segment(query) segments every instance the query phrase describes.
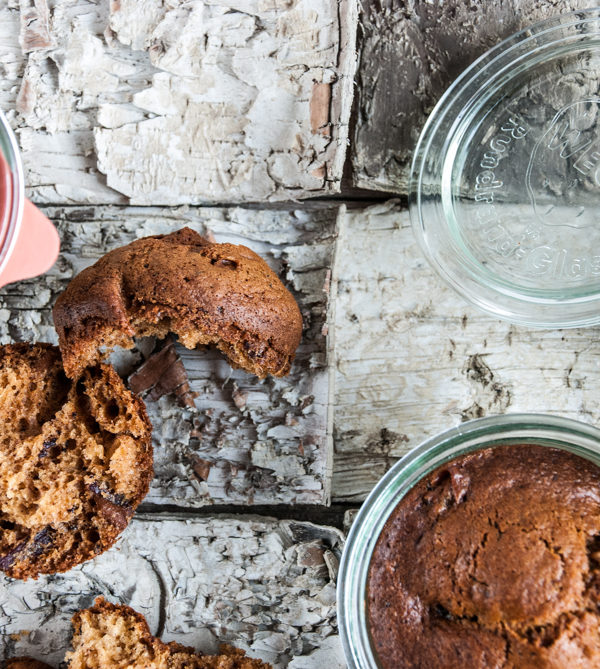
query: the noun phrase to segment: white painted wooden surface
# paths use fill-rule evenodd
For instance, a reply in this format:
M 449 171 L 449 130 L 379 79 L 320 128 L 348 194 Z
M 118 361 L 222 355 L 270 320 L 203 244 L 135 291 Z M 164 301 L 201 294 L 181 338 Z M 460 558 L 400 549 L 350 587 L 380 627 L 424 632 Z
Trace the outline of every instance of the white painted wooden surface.
M 99 593 L 111 601 L 129 604 L 145 615 L 152 631 L 167 641 L 175 640 L 205 652 L 217 652 L 219 642 L 228 641 L 275 666 L 296 669 L 325 666 L 329 669 L 343 669 L 344 661 L 337 634 L 335 602 L 335 583 L 342 542 L 341 532 L 307 523 L 256 517 L 171 518 L 137 515 L 115 547 L 96 559 L 65 574 L 24 582 L 0 576 L 0 660 L 7 656 L 30 655 L 58 666 L 70 644 L 70 618 L 74 611 L 90 605 Z
M 403 3 L 393 0 L 364 1 L 360 21 L 360 53 L 357 80 L 356 120 L 352 142 L 353 184 L 362 188 L 406 194 L 413 150 L 429 113 L 445 91 L 464 69 L 490 48 L 503 39 L 537 21 L 598 5 L 597 0 L 413 0 Z
M 335 409 L 333 498 L 339 501 L 360 502 L 394 461 L 424 439 L 467 419 L 505 412 L 537 412 L 557 414 L 595 424 L 600 420 L 600 404 L 597 396 L 600 374 L 599 328 L 560 330 L 538 330 L 514 326 L 482 313 L 467 303 L 436 276 L 424 259 L 413 236 L 407 211 L 396 203 L 390 202 L 367 209 L 353 211 L 341 218 L 334 274 L 336 281 L 335 320 Z
M 260 382 L 241 372 L 232 372 L 218 354 L 180 351 L 197 397 L 195 409 L 181 409 L 170 396 L 148 404 L 155 427 L 157 474 L 148 500 L 161 515 L 138 515 L 115 550 L 67 574 L 26 584 L 0 579 L 0 655 L 28 652 L 55 662 L 66 648 L 70 614 L 98 594 L 131 604 L 147 615 L 154 632 L 210 650 L 217 635 L 281 666 L 303 669 L 343 667 L 336 631 L 333 585 L 342 536 L 330 528 L 264 518 L 200 516 L 193 509 L 209 504 L 287 504 L 292 518 L 298 503 L 326 504 L 330 499 L 356 506 L 393 462 L 426 437 L 468 418 L 506 411 L 547 411 L 594 423 L 600 416 L 595 390 L 599 380 L 598 330 L 540 331 L 514 327 L 477 312 L 441 283 L 424 261 L 412 237 L 406 210 L 392 201 L 367 209 L 308 204 L 272 208 L 266 201 L 330 194 L 339 191 L 352 103 L 356 6 L 354 0 L 101 0 L 0 0 L 0 108 L 6 110 L 22 147 L 29 194 L 59 221 L 64 253 L 47 276 L 0 290 L 0 340 L 55 340 L 50 317 L 52 303 L 69 278 L 106 251 L 145 234 L 170 231 L 184 224 L 213 233 L 218 240 L 246 243 L 264 256 L 296 292 L 308 327 L 291 378 Z M 493 3 L 495 20 L 479 2 L 466 3 L 454 20 L 469 48 L 445 44 L 449 23 L 416 33 L 413 11 L 444 13 L 452 3 L 414 2 L 402 10 L 388 2 L 367 4 L 353 156 L 354 182 L 365 188 L 404 191 L 412 144 L 431 104 L 462 66 L 511 27 L 503 19 L 523 7 L 518 22 L 589 2 L 513 0 Z M 135 207 L 130 204 L 233 203 L 262 202 L 255 208 Z M 140 362 L 145 344 L 136 354 L 116 357 L 124 374 Z M 430 48 L 417 73 L 401 66 L 402 58 L 416 58 Z M 187 507 L 186 519 L 173 514 L 173 507 Z
M 39 202 L 165 204 L 289 200 L 339 191 L 346 148 L 355 66 L 356 0 L 301 0 L 291 3 L 274 0 L 191 0 L 185 3 L 156 0 L 102 0 L 22 0 L 20 16 L 14 1 L 0 3 L 0 106 L 8 111 L 22 148 L 29 196 Z

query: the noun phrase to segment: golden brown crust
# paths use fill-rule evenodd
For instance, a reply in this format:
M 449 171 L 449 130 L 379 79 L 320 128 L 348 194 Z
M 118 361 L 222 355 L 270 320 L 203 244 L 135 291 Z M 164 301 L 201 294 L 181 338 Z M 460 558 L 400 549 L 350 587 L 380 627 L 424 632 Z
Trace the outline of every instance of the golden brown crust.
M 57 301 L 53 313 L 66 374 L 75 379 L 85 367 L 99 362 L 102 346 L 110 349 L 117 345 L 132 348 L 134 336 L 154 335 L 162 337 L 173 331 L 187 348 L 211 344 L 217 346 L 228 358 L 231 364 L 263 377 L 267 375 L 282 376 L 288 373 L 301 337 L 302 318 L 294 298 L 263 259 L 245 246 L 211 243 L 192 230 L 185 228 L 165 236 L 147 237 L 111 251 L 74 278 Z
M 92 607 L 78 612 L 73 616 L 74 633 L 73 638 L 73 649 L 66 657 L 69 669 L 260 669 L 270 669 L 270 665 L 247 657 L 243 651 L 229 646 L 223 646 L 221 656 L 205 656 L 197 653 L 191 648 L 172 642 L 167 644 L 151 635 L 145 618 L 129 606 L 109 603 L 102 597 L 98 597 Z
M 86 369 L 77 382 L 68 381 L 63 371 L 59 349 L 49 344 L 22 344 L 0 346 L 0 568 L 14 578 L 35 578 L 39 575 L 62 572 L 105 551 L 114 544 L 148 490 L 153 471 L 152 464 L 151 426 L 142 401 L 127 389 L 112 367 L 104 365 Z
M 227 645 L 221 645 L 219 655 L 201 655 L 195 652 L 193 649 L 184 647 L 173 642 L 168 645 L 170 653 L 168 661 L 168 669 L 266 669 L 270 666 L 260 660 L 250 658 L 246 656 L 245 652 L 240 649 Z
M 16 658 L 12 658 L 4 661 L 3 666 L 2 664 L 3 669 L 51 669 L 51 667 L 45 663 L 28 657 L 20 657 Z
M 371 634 L 381 666 L 387 669 L 452 669 L 502 667 L 506 669 L 564 669 L 568 667 L 600 668 L 600 468 L 591 462 L 561 450 L 529 444 L 489 448 L 456 459 L 426 476 L 405 495 L 389 518 L 377 542 L 369 568 L 367 603 Z

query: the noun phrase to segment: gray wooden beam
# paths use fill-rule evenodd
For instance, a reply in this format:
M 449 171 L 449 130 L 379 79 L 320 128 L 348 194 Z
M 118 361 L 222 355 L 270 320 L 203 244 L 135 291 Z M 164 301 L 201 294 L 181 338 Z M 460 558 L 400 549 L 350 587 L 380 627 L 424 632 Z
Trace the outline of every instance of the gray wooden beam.
M 506 37 L 536 21 L 577 9 L 597 6 L 596 0 L 453 0 L 449 1 L 411 0 L 364 0 L 360 20 L 362 37 L 357 75 L 356 117 L 352 151 L 353 182 L 356 187 L 406 194 L 412 153 L 426 119 L 436 102 L 462 71 L 488 49 Z

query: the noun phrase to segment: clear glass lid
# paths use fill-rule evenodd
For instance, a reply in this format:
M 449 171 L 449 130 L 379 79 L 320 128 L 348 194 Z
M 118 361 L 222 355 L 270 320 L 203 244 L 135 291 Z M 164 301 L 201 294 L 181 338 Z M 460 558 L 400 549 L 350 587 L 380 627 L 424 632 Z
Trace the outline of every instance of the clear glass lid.
M 540 23 L 509 38 L 480 58 L 452 86 L 434 109 L 423 131 L 413 161 L 410 192 L 411 217 L 418 240 L 436 271 L 466 298 L 495 315 L 518 323 L 549 327 L 565 327 L 600 323 L 600 8 L 569 14 Z

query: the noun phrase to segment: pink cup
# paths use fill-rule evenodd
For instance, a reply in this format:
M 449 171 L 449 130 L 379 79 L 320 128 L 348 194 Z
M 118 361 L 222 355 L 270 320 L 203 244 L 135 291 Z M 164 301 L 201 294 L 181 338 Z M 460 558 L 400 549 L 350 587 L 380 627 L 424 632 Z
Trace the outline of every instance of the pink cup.
M 55 263 L 59 250 L 59 238 L 55 226 L 33 204 L 24 198 L 24 186 L 23 171 L 16 139 L 4 116 L 0 111 L 0 287 L 19 280 L 36 276 L 48 270 Z

